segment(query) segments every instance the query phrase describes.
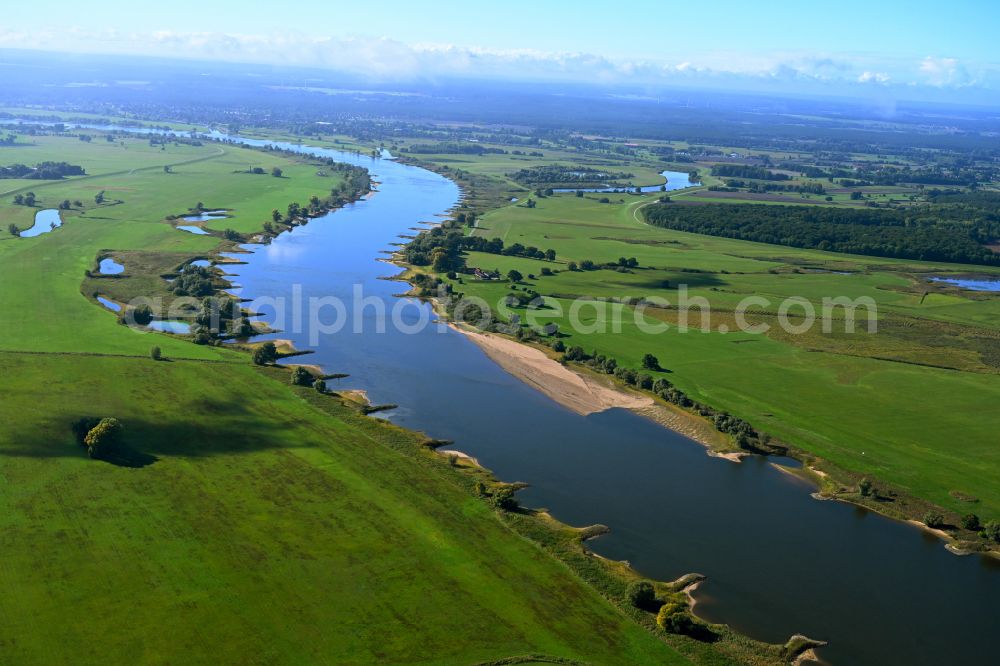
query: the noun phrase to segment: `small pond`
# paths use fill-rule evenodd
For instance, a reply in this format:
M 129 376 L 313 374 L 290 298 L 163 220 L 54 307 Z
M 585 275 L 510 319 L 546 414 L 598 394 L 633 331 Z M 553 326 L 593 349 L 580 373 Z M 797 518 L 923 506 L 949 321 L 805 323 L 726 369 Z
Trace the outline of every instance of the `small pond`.
M 121 311 L 122 307 L 121 305 L 102 296 L 97 296 L 96 300 L 107 309 L 117 313 Z
M 49 232 L 55 228 L 61 226 L 62 222 L 58 209 L 45 209 L 36 212 L 34 225 L 29 229 L 20 232 L 20 237 L 25 238 L 35 237 Z
M 116 261 L 112 258 L 105 258 L 100 261 L 99 270 L 100 274 L 107 275 L 116 275 L 124 272 L 124 266 Z
M 190 334 L 190 324 L 181 321 L 155 320 L 147 324 L 147 328 L 155 331 L 174 334 L 185 335 Z
M 202 222 L 219 219 L 223 219 L 227 216 L 227 212 L 224 210 L 217 210 L 213 211 L 202 211 L 200 214 L 184 216 L 182 219 L 189 222 Z
M 208 235 L 210 233 L 200 227 L 189 225 L 178 225 L 176 228 L 183 231 L 198 235 Z

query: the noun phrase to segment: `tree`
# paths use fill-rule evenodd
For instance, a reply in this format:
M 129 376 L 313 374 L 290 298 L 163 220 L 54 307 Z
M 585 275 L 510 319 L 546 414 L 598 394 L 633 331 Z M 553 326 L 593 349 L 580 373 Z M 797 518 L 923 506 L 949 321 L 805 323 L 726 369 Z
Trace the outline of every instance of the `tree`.
M 556 257 L 556 253 L 554 249 L 549 249 L 545 251 L 545 256 L 546 260 L 550 261 L 554 261 Z
M 163 172 L 168 174 L 173 172 L 172 171 L 172 167 L 169 165 L 165 165 L 163 168 Z
M 105 191 L 102 190 L 97 193 L 94 198 L 95 203 L 99 205 L 103 203 L 105 199 Z
M 84 444 L 87 448 L 89 456 L 96 459 L 106 457 L 116 446 L 124 427 L 117 418 L 102 418 L 87 434 L 84 439 Z
M 326 393 L 327 389 L 327 385 L 325 381 L 326 380 L 318 379 L 314 382 L 313 387 L 317 392 L 322 393 Z
M 276 178 L 280 178 L 283 176 L 283 172 L 281 168 L 277 167 L 273 167 L 271 170 L 271 175 Z
M 150 306 L 146 304 L 141 305 L 128 309 L 125 314 L 125 322 L 128 324 L 134 323 L 143 326 L 148 325 L 153 319 L 154 315 Z
M 301 366 L 296 366 L 293 370 L 290 378 L 291 384 L 298 386 L 308 386 L 312 384 L 314 378 L 310 372 Z
M 515 269 L 510 269 L 507 274 L 507 278 L 514 283 L 518 283 L 523 280 L 523 276 L 520 272 Z
M 277 223 L 281 222 L 283 217 L 281 212 L 277 209 L 273 209 L 271 214 L 273 222 Z
M 873 497 L 875 494 L 875 490 L 872 482 L 868 479 L 864 477 L 859 484 L 859 492 L 861 496 L 866 497 Z
M 996 543 L 1000 543 L 1000 521 L 992 520 L 984 524 L 982 529 L 981 536 Z
M 627 593 L 629 601 L 634 607 L 644 610 L 655 610 L 657 606 L 657 601 L 653 585 L 649 581 L 634 581 L 628 586 Z
M 8 227 L 8 231 L 12 236 L 19 237 L 22 232 L 16 224 L 11 223 Z
M 940 528 L 945 526 L 945 521 L 944 517 L 941 513 L 933 511 L 928 511 L 923 517 L 923 521 L 929 528 Z
M 29 192 L 24 195 L 24 205 L 31 207 L 35 206 L 36 202 L 36 197 L 33 192 Z
M 574 271 L 578 270 L 578 266 L 576 262 L 572 261 L 569 261 L 567 265 L 567 269 L 570 271 Z
M 530 209 L 534 209 L 536 207 L 536 203 L 533 199 L 529 198 L 526 202 L 526 207 Z
M 278 359 L 277 348 L 273 342 L 268 341 L 259 346 L 254 349 L 252 357 L 253 363 L 257 365 L 266 365 L 274 362 Z
M 659 370 L 661 367 L 657 357 L 647 352 L 642 359 L 642 368 L 650 370 Z
M 71 207 L 71 202 L 67 199 L 65 199 L 59 204 L 59 208 L 63 210 L 69 210 Z
M 24 205 L 24 195 L 20 194 L 16 194 L 13 199 L 13 203 L 16 205 Z
M 150 351 L 150 357 L 155 361 L 160 361 L 162 358 L 162 352 L 159 346 L 153 346 Z
M 658 613 L 656 622 L 661 629 L 669 633 L 682 634 L 690 633 L 695 626 L 687 611 L 685 604 L 673 602 L 662 605 Z
M 976 514 L 970 513 L 963 516 L 961 520 L 961 524 L 964 529 L 975 531 L 980 531 L 981 526 L 979 517 Z

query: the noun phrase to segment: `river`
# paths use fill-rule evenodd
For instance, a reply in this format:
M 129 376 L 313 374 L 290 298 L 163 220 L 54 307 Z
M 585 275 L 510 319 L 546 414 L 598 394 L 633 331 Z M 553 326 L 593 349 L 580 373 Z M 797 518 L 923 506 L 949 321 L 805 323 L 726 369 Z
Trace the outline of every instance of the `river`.
M 958 557 L 947 552 L 940 541 L 917 528 L 847 504 L 812 499 L 809 484 L 779 471 L 764 458 L 752 457 L 739 464 L 707 456 L 700 444 L 620 408 L 588 416 L 575 414 L 504 372 L 463 335 L 438 325 L 407 334 L 386 321 L 395 306 L 404 325 L 432 318 L 429 305 L 394 296 L 406 286 L 383 279 L 398 274 L 398 268 L 377 259 L 411 229 L 436 219 L 455 204 L 461 194 L 454 183 L 434 173 L 390 160 L 280 143 L 281 148 L 313 153 L 369 168 L 379 185 L 374 196 L 312 221 L 241 257 L 248 264 L 228 267 L 247 298 L 339 297 L 348 304 L 348 322 L 341 331 L 312 342 L 307 331 L 286 330 L 274 336 L 315 352 L 307 361 L 351 376 L 330 383 L 334 389 L 363 389 L 374 404 L 393 403 L 400 407 L 384 414 L 391 422 L 455 442 L 455 447 L 473 456 L 504 480 L 530 483 L 518 496 L 525 505 L 549 508 L 555 517 L 573 525 L 606 524 L 612 532 L 588 544 L 598 554 L 628 561 L 643 574 L 666 581 L 694 571 L 709 577 L 696 593 L 698 614 L 764 640 L 781 643 L 796 631 L 831 643 L 819 655 L 833 664 L 995 664 L 994 638 L 1000 629 L 1000 567 L 995 560 L 978 556 Z M 355 285 L 361 285 L 368 307 L 354 317 Z M 252 146 L 274 143 L 239 139 Z

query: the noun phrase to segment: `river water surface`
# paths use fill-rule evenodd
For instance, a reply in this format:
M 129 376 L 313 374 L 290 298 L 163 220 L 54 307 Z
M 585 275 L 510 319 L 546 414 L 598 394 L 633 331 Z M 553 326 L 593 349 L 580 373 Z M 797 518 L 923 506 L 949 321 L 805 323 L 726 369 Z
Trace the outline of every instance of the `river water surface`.
M 348 305 L 348 322 L 340 332 L 315 340 L 286 320 L 286 330 L 271 337 L 291 339 L 298 348 L 316 351 L 307 361 L 351 376 L 330 382 L 332 389 L 365 389 L 372 402 L 400 405 L 384 415 L 400 425 L 450 440 L 505 480 L 532 484 L 518 495 L 525 505 L 549 508 L 555 517 L 573 525 L 606 524 L 612 532 L 588 544 L 598 554 L 628 561 L 643 574 L 666 581 L 694 571 L 709 577 L 696 593 L 698 614 L 767 641 L 782 642 L 795 632 L 831 642 L 819 654 L 834 664 L 996 664 L 995 638 L 1000 632 L 1000 566 L 980 556 L 957 557 L 947 552 L 940 541 L 916 528 L 849 505 L 812 499 L 810 485 L 775 469 L 765 458 L 752 457 L 739 464 L 707 456 L 702 446 L 631 412 L 618 409 L 588 416 L 576 415 L 506 373 L 463 336 L 445 327 L 430 326 L 410 335 L 399 330 L 378 311 L 401 307 L 403 324 L 431 318 L 429 305 L 393 297 L 407 287 L 384 279 L 399 269 L 376 259 L 401 235 L 449 210 L 461 194 L 451 181 L 419 168 L 332 150 L 277 144 L 369 168 L 379 185 L 373 197 L 315 220 L 239 257 L 248 264 L 227 267 L 246 297 L 341 297 Z M 354 284 L 373 300 L 356 318 L 351 311 L 358 297 Z M 261 307 L 265 320 L 275 320 L 273 308 Z M 252 146 L 264 141 L 238 139 Z

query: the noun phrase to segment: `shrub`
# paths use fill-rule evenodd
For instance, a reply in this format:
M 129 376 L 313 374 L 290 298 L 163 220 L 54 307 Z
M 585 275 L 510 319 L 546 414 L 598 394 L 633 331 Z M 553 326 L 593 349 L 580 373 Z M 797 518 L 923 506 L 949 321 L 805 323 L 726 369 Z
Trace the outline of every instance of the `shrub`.
M 326 393 L 327 389 L 327 385 L 325 381 L 326 380 L 318 379 L 313 383 L 313 388 L 320 393 Z
M 685 634 L 690 633 L 694 626 L 693 622 L 687 611 L 685 603 L 671 602 L 662 606 L 658 613 L 656 621 L 658 626 L 663 630 L 669 633 L 680 634 Z
M 976 514 L 970 513 L 965 515 L 961 519 L 961 526 L 966 529 L 974 531 L 978 531 L 981 527 L 979 518 Z
M 980 535 L 996 543 L 1000 543 L 1000 521 L 992 520 L 984 524 Z
M 153 346 L 150 351 L 150 357 L 155 361 L 160 361 L 162 358 L 162 353 L 160 347 L 156 346 Z
M 565 351 L 566 347 L 562 340 L 556 339 L 552 344 L 551 348 L 556 352 L 561 353 Z
M 933 511 L 928 511 L 923 517 L 923 521 L 928 527 L 935 528 L 940 528 L 946 525 L 944 517 L 941 513 Z
M 142 304 L 126 311 L 125 321 L 129 324 L 133 323 L 138 325 L 145 326 L 149 324 L 153 319 L 153 312 L 150 306 L 145 304 Z
M 293 369 L 290 380 L 293 385 L 300 386 L 308 386 L 312 384 L 314 379 L 311 373 L 301 366 L 298 366 Z
M 266 365 L 275 362 L 278 356 L 276 347 L 273 342 L 266 342 L 254 349 L 252 357 L 253 363 L 257 365 Z
M 657 601 L 653 585 L 647 581 L 635 581 L 628 586 L 627 594 L 629 601 L 634 607 L 646 610 L 655 610 L 657 606 Z
M 514 488 L 510 486 L 501 486 L 493 491 L 491 498 L 491 503 L 495 507 L 505 511 L 513 511 L 517 509 L 518 505 L 514 495 Z
M 859 493 L 864 497 L 873 497 L 875 493 L 873 483 L 869 479 L 865 478 L 859 484 Z

